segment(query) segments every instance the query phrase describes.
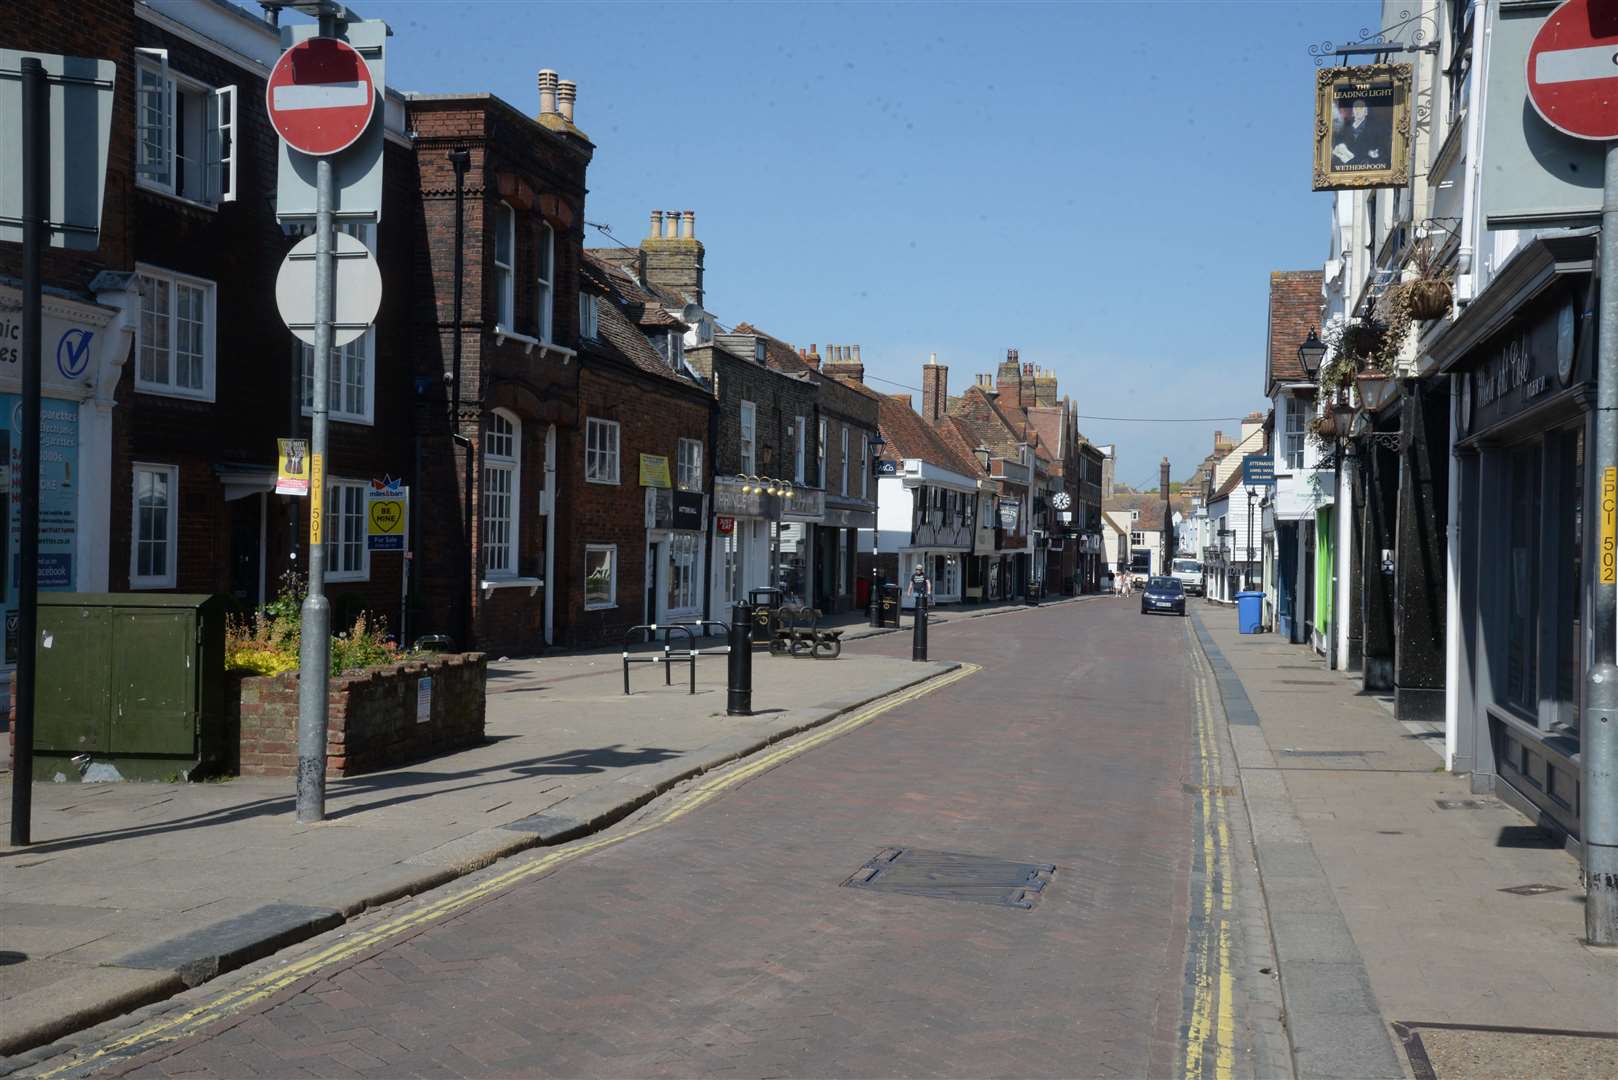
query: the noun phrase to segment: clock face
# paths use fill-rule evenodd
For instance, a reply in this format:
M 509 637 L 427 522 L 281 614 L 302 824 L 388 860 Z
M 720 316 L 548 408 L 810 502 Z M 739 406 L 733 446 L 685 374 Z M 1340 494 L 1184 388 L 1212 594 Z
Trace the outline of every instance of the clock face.
M 1071 502 L 1071 499 L 1067 492 L 1063 491 L 1055 494 L 1052 499 L 1053 506 L 1059 510 L 1064 510 L 1068 508 Z
M 1563 305 L 1558 317 L 1556 354 L 1558 378 L 1563 385 L 1568 385 L 1573 379 L 1575 355 L 1575 331 L 1576 323 L 1574 305 L 1570 302 Z

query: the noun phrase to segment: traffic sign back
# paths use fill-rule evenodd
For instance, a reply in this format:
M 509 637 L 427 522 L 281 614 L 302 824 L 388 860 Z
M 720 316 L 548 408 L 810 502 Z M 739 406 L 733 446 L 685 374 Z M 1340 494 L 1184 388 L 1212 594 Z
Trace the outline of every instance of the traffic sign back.
M 340 39 L 315 37 L 296 44 L 283 53 L 272 70 L 266 86 L 266 103 L 272 126 L 291 148 L 313 156 L 324 156 L 340 152 L 354 143 L 371 123 L 375 105 L 375 89 L 367 63 L 353 47 Z
M 1567 0 L 1545 20 L 1531 46 L 1527 62 L 1528 97 L 1544 120 L 1562 132 L 1580 138 L 1605 140 L 1618 138 L 1618 5 L 1604 0 Z
M 382 286 L 377 260 L 359 239 L 347 233 L 335 232 L 333 251 L 335 264 L 334 287 L 333 347 L 341 347 L 359 338 L 374 320 L 380 305 Z M 310 345 L 314 345 L 316 237 L 310 236 L 300 241 L 286 256 L 276 279 L 276 302 L 283 320 L 296 337 Z

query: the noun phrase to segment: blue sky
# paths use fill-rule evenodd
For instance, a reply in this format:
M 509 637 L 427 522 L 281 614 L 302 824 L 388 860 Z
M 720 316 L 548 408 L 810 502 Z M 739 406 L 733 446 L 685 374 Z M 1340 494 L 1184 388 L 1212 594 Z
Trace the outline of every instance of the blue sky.
M 652 208 L 694 209 L 707 260 L 707 306 L 728 324 L 748 320 L 795 344 L 860 343 L 872 386 L 894 393 L 920 384 L 919 366 L 935 351 L 957 389 L 998 364 L 1008 346 L 1056 374 L 1086 416 L 1229 417 L 1260 408 L 1268 271 L 1319 266 L 1327 251 L 1327 197 L 1309 192 L 1313 41 L 1347 39 L 1375 20 L 1379 6 L 1367 2 L 974 4 L 788 3 L 615 4 L 356 0 L 355 8 L 392 25 L 388 80 L 402 90 L 492 92 L 529 112 L 537 109 L 536 70 L 548 66 L 580 84 L 576 120 L 596 143 L 586 217 L 637 243 Z M 1159 457 L 1169 455 L 1176 479 L 1189 474 L 1225 421 L 1146 424 L 1084 419 L 1080 425 L 1094 440 L 1119 444 L 1119 479 L 1155 486 Z

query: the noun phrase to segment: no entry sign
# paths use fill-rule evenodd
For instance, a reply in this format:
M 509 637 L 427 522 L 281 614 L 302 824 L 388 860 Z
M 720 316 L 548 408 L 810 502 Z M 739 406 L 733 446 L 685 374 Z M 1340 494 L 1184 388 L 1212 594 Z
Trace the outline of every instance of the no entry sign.
M 267 82 L 266 97 L 268 113 L 273 127 L 289 147 L 314 157 L 336 154 L 353 144 L 370 124 L 374 106 L 374 86 L 368 66 L 361 55 L 346 42 L 332 38 L 311 38 L 288 49 L 278 60 Z
M 1607 0 L 1567 0 L 1548 17 L 1532 43 L 1527 60 L 1528 96 L 1541 116 L 1551 125 L 1574 137 L 1603 140 L 1618 138 L 1618 4 Z

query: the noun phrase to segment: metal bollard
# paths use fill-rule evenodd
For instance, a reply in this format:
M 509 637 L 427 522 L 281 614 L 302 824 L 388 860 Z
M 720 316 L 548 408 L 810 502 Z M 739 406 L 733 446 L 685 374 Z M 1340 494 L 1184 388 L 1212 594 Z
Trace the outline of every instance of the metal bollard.
M 751 716 L 752 666 L 752 629 L 753 607 L 744 601 L 733 604 L 729 641 L 727 715 Z
M 882 608 L 882 581 L 880 573 L 873 570 L 870 600 L 870 627 L 879 628 L 883 625 Z
M 927 636 L 928 628 L 927 599 L 925 595 L 917 594 L 913 622 L 913 642 L 912 657 L 913 661 L 928 661 L 928 645 Z

